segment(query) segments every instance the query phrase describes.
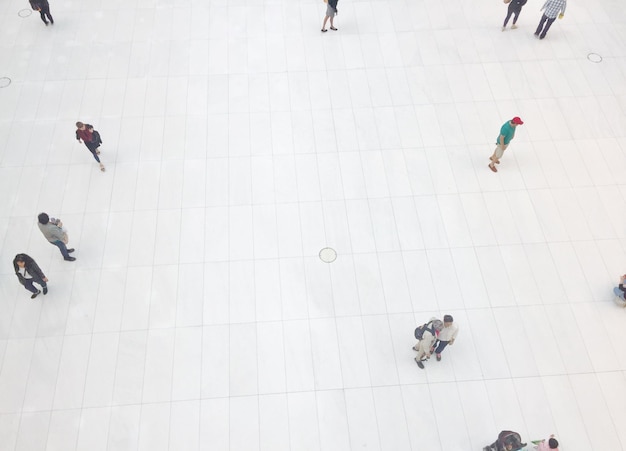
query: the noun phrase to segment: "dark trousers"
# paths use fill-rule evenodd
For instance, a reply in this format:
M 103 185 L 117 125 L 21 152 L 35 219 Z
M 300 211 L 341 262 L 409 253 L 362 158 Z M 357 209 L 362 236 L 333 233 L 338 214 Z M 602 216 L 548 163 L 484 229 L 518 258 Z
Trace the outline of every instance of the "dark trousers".
M 99 158 L 97 154 L 97 150 L 99 147 L 99 143 L 95 142 L 85 142 L 86 147 L 87 147 L 97 162 L 100 163 L 100 162 Z
M 508 8 L 508 12 L 503 24 L 503 27 L 506 27 L 508 22 L 512 15 L 514 15 L 513 22 L 511 23 L 516 24 L 519 15 L 521 11 L 521 7 L 517 8 L 512 4 L 510 4 Z
M 47 15 L 47 17 L 51 23 L 55 23 L 50 13 L 49 6 L 47 5 L 45 6 L 41 6 L 41 8 L 39 12 L 41 18 L 43 22 L 47 24 L 46 17 Z
M 538 35 L 543 39 L 554 21 L 557 19 L 555 18 L 549 18 L 544 14 L 543 14 L 540 22 L 536 30 L 535 35 Z M 545 23 L 545 28 L 544 26 Z
M 55 241 L 50 243 L 58 247 L 63 256 L 64 259 L 68 259 L 70 256 L 67 250 L 66 244 L 59 240 L 60 241 Z
M 47 286 L 45 282 L 41 279 L 37 278 L 33 278 L 31 279 L 24 279 L 24 285 L 25 289 L 26 289 L 32 293 L 37 293 L 38 289 L 34 287 L 33 283 L 38 283 L 41 287 L 45 288 Z
M 437 354 L 441 354 L 444 349 L 445 349 L 449 342 L 447 341 L 438 341 L 437 344 L 437 346 L 434 352 Z

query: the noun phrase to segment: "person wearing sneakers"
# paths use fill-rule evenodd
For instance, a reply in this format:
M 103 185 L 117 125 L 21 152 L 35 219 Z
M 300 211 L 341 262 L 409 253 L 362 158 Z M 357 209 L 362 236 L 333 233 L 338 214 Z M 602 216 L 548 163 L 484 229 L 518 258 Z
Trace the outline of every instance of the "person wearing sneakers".
M 419 368 L 424 369 L 423 361 L 428 360 L 430 357 L 432 347 L 436 339 L 437 335 L 443 328 L 443 322 L 436 318 L 431 318 L 428 323 L 425 324 L 416 328 L 414 335 L 419 340 L 415 346 L 411 348 L 419 354 L 414 358 Z
M 444 315 L 443 322 L 443 329 L 439 333 L 436 341 L 431 349 L 431 354 L 434 352 L 436 356 L 436 360 L 439 361 L 441 360 L 441 354 L 445 348 L 449 345 L 453 345 L 457 336 L 458 332 L 458 327 L 453 321 L 453 317 L 450 315 Z
M 99 147 L 102 143 L 102 141 L 99 133 L 95 130 L 93 126 L 89 124 L 85 124 L 81 122 L 76 122 L 76 138 L 79 143 L 82 141 L 86 146 L 100 166 L 100 170 L 103 172 L 105 171 L 105 167 L 101 162 L 98 156 L 100 153 Z
M 14 259 L 13 262 L 15 273 L 19 281 L 24 287 L 24 288 L 32 293 L 31 299 L 34 299 L 42 292 L 34 287 L 33 283 L 36 283 L 42 287 L 44 296 L 48 293 L 47 282 L 48 280 L 33 258 L 32 258 L 26 254 L 17 254 Z
M 338 0 L 324 0 L 327 4 L 327 8 L 322 27 L 321 32 L 327 32 L 326 25 L 329 18 L 330 20 L 330 29 L 337 32 L 337 28 L 334 27 L 333 21 L 334 17 L 338 14 L 337 6 Z
M 544 39 L 548 31 L 556 18 L 563 19 L 567 4 L 567 0 L 546 0 L 543 6 L 540 10 L 544 12 L 539 24 L 534 34 L 534 36 L 542 40 Z
M 40 213 L 38 216 L 38 227 L 46 239 L 52 244 L 58 247 L 63 256 L 64 260 L 69 261 L 74 261 L 77 259 L 69 255 L 70 253 L 75 252 L 73 248 L 68 249 L 66 245 L 68 241 L 67 233 L 63 230 L 61 221 L 57 219 L 52 219 L 45 213 Z
M 508 11 L 502 27 L 502 31 L 505 31 L 508 22 L 512 15 L 514 16 L 512 24 L 511 29 L 516 29 L 517 27 L 516 23 L 518 19 L 518 17 L 521 12 L 522 7 L 527 3 L 527 0 L 509 0 L 508 5 Z
M 493 154 L 490 158 L 491 162 L 488 166 L 493 172 L 498 172 L 494 164 L 500 164 L 500 159 L 507 148 L 510 142 L 514 137 L 516 127 L 524 123 L 519 117 L 515 117 L 503 124 L 500 130 L 500 133 L 496 141 L 496 147 Z

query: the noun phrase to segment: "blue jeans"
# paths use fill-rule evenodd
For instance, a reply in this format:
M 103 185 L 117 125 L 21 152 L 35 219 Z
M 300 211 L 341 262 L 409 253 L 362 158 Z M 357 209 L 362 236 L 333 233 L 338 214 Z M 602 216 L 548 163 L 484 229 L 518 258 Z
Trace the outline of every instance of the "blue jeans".
M 619 287 L 614 287 L 614 293 L 618 298 L 619 296 L 622 300 L 626 300 L 624 291 L 620 290 Z
M 51 242 L 51 243 L 59 248 L 61 253 L 62 253 L 64 259 L 68 259 L 70 256 L 67 250 L 66 244 L 59 240 Z

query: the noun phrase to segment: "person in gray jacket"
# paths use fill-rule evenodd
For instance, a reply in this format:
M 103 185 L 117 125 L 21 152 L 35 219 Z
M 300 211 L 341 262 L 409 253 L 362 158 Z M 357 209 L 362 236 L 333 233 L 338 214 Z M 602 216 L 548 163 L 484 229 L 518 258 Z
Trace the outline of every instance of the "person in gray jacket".
M 63 256 L 64 260 L 69 261 L 74 261 L 77 259 L 69 255 L 70 253 L 75 252 L 73 248 L 68 249 L 66 246 L 67 242 L 67 235 L 62 228 L 62 224 L 60 220 L 51 220 L 47 213 L 40 213 L 38 216 L 38 227 L 46 239 L 52 244 L 58 247 Z
M 35 298 L 42 292 L 34 287 L 33 283 L 36 283 L 42 287 L 44 296 L 48 291 L 47 285 L 48 279 L 33 258 L 32 258 L 26 254 L 17 254 L 13 261 L 14 270 L 19 281 L 24 287 L 24 288 L 32 293 L 31 299 Z

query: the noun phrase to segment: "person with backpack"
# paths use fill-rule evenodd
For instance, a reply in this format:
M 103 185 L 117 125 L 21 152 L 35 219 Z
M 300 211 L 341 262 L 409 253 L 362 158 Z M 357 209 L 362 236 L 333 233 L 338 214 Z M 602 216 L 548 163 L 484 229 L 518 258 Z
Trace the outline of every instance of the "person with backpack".
M 433 317 L 425 324 L 416 328 L 414 333 L 415 337 L 418 341 L 416 345 L 411 348 L 419 354 L 414 358 L 419 368 L 424 369 L 423 361 L 428 360 L 431 354 L 432 347 L 435 342 L 438 333 L 442 330 L 444 326 L 442 321 Z

